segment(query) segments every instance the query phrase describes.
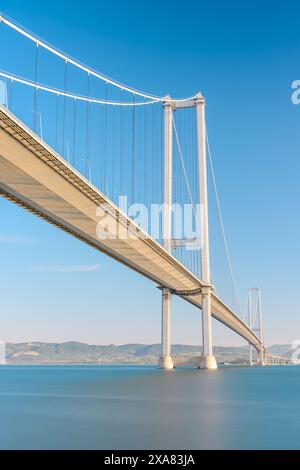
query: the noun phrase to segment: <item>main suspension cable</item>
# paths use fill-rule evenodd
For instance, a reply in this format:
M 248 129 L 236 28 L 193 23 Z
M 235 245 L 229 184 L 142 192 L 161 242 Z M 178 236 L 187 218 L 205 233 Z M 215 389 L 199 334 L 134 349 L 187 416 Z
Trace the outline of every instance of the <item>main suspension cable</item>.
M 83 64 L 79 61 L 61 51 L 57 48 L 36 35 L 7 16 L 0 12 L 0 23 L 2 22 L 12 29 L 58 57 L 85 72 L 111 85 L 135 95 L 151 100 L 155 102 L 164 100 L 165 101 L 174 102 L 187 101 L 185 100 L 196 98 L 197 95 L 189 98 L 179 99 L 173 99 L 162 97 L 158 97 L 149 93 L 145 93 L 111 79 L 91 68 Z
M 138 106 L 153 105 L 158 101 L 153 101 L 133 102 L 124 101 L 120 102 L 114 101 L 110 101 L 103 99 L 94 98 L 68 92 L 41 84 L 18 76 L 13 74 L 8 73 L 4 71 L 0 71 L 0 77 L 2 77 L 24 85 L 43 91 L 57 95 L 82 101 L 104 105 L 117 106 Z M 163 100 L 158 100 L 163 102 Z
M 211 153 L 207 130 L 206 131 L 206 139 L 209 158 L 213 184 L 215 194 L 216 198 L 218 212 L 221 228 L 225 249 L 227 259 L 231 278 L 234 290 L 235 295 L 241 315 L 243 316 L 243 311 L 239 297 L 236 283 L 233 272 L 232 264 L 228 246 L 224 225 L 219 196 L 217 188 L 215 175 L 213 163 Z

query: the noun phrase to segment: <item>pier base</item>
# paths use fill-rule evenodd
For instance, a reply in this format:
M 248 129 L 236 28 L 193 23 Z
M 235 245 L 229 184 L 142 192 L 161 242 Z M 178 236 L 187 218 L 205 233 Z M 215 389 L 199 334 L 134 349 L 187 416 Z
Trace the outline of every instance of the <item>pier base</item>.
M 217 369 L 217 364 L 216 359 L 214 355 L 202 355 L 200 359 L 199 369 L 208 369 L 213 370 Z
M 161 355 L 160 355 L 158 367 L 162 369 L 172 369 L 174 368 L 172 359 L 171 354 L 171 291 L 167 288 L 162 288 L 162 322 L 161 351 Z
M 259 358 L 257 361 L 257 365 L 264 366 L 266 365 L 266 363 L 264 359 L 262 360 Z
M 172 358 L 170 355 L 166 355 L 164 356 L 160 356 L 159 361 L 159 365 L 158 365 L 160 369 L 164 369 L 169 370 L 174 368 L 173 361 L 172 362 Z

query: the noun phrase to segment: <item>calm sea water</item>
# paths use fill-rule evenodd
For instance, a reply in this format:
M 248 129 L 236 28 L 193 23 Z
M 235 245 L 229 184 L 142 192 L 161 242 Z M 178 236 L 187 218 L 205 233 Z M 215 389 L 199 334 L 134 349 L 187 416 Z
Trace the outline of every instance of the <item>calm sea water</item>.
M 2 366 L 0 372 L 0 449 L 11 449 L 158 449 L 273 449 L 277 448 L 300 449 L 300 368 L 291 366 L 240 368 L 224 368 L 217 371 L 201 371 L 190 369 L 179 369 L 172 371 L 160 371 L 153 367 L 105 366 Z

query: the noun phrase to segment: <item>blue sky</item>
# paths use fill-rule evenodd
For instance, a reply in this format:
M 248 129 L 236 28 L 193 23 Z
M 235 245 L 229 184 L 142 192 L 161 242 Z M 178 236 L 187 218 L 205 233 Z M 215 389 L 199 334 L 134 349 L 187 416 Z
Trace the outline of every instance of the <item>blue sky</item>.
M 299 61 L 300 44 L 299 25 L 300 6 L 294 1 L 209 2 L 195 1 L 126 1 L 50 2 L 2 0 L 0 6 L 2 11 L 58 47 L 113 78 L 157 95 L 187 96 L 201 89 L 207 100 L 207 122 L 228 239 L 240 294 L 245 298 L 248 285 L 259 285 L 263 291 L 265 334 L 267 344 L 288 342 L 300 338 L 300 319 L 297 295 L 299 283 L 299 245 L 300 225 L 298 216 L 299 186 L 299 133 L 300 107 L 291 103 L 291 82 L 300 78 Z M 1 261 L 0 282 L 1 336 L 6 341 L 41 340 L 54 341 L 77 340 L 97 343 L 158 342 L 160 337 L 160 294 L 150 282 L 7 202 L 1 199 L 0 251 Z M 178 299 L 173 300 L 173 342 L 198 344 L 201 338 L 200 312 Z M 241 344 L 241 340 L 225 328 L 214 323 L 214 344 Z M 77 272 L 56 272 L 56 266 L 75 266 Z M 38 267 L 52 266 L 51 273 Z

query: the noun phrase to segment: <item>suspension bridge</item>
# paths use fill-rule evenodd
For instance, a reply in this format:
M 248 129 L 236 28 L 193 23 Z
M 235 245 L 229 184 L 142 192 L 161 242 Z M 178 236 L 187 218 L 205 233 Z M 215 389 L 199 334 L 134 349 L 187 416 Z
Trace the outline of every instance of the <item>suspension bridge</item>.
M 252 350 L 256 350 L 257 364 L 291 363 L 290 359 L 270 354 L 264 344 L 262 324 L 260 290 L 249 289 L 246 313 L 242 309 L 235 281 L 224 227 L 205 121 L 205 100 L 201 92 L 189 98 L 178 99 L 168 96 L 160 97 L 131 88 L 107 77 L 66 54 L 2 14 L 0 18 L 0 34 L 4 35 L 1 46 L 0 94 L 0 195 L 144 276 L 162 290 L 161 354 L 159 367 L 170 370 L 174 366 L 171 347 L 171 298 L 175 294 L 202 310 L 202 353 L 197 364 L 199 368 L 214 369 L 218 367 L 213 352 L 212 329 L 212 316 L 249 342 L 249 362 L 253 363 Z M 252 297 L 257 293 L 257 308 L 254 316 Z

